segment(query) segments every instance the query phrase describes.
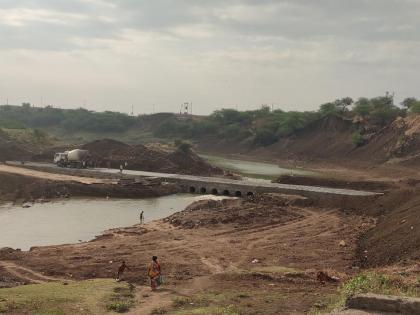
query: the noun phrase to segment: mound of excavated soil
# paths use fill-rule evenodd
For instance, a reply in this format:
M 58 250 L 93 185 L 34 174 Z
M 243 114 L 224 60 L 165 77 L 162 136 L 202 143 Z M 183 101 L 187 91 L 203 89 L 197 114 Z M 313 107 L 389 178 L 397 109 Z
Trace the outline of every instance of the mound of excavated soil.
M 0 200 L 11 201 L 34 201 L 38 199 L 49 199 L 76 196 L 98 197 L 102 198 L 108 196 L 118 198 L 139 198 L 163 196 L 178 192 L 176 185 L 170 184 L 160 185 L 160 183 L 155 183 L 135 184 L 126 186 L 122 186 L 114 184 L 85 184 L 74 181 L 55 181 L 14 174 L 0 172 Z
M 394 191 L 380 198 L 369 207 L 364 210 L 369 214 L 380 216 L 376 226 L 367 232 L 359 242 L 358 255 L 362 264 L 366 266 L 376 266 L 385 265 L 397 262 L 403 262 L 406 260 L 420 260 L 420 188 L 404 189 Z
M 127 165 L 126 169 L 171 173 L 176 173 L 200 175 L 208 175 L 223 174 L 222 170 L 212 166 L 202 159 L 192 151 L 186 152 L 178 150 L 172 151 L 160 150 L 155 147 L 147 147 L 143 145 L 129 145 L 115 140 L 106 139 L 99 140 L 83 145 L 82 149 L 89 150 L 97 166 L 104 167 L 119 168 L 120 165 Z
M 15 143 L 9 138 L 7 134 L 0 129 L 0 162 L 8 160 L 18 160 L 25 159 L 29 156 L 30 156 L 29 152 Z
M 256 226 L 260 226 L 284 223 L 300 218 L 299 214 L 286 205 L 289 201 L 286 197 L 267 195 L 262 195 L 249 200 L 233 199 L 226 199 L 218 201 L 214 200 L 209 200 L 199 201 L 194 203 L 181 212 L 176 213 L 165 219 L 165 221 L 170 223 L 175 226 L 179 226 L 187 229 L 205 227 L 220 224 L 237 224 L 242 227 L 251 225 Z

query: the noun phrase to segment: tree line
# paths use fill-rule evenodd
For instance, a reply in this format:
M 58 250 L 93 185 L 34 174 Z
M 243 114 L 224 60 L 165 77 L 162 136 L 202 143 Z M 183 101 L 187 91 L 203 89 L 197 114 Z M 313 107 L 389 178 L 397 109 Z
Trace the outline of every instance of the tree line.
M 147 128 L 157 137 L 176 139 L 188 139 L 195 140 L 204 137 L 214 136 L 235 141 L 249 141 L 258 146 L 267 146 L 277 141 L 281 138 L 290 136 L 314 122 L 327 116 L 333 115 L 348 119 L 361 121 L 375 128 L 381 128 L 398 117 L 404 117 L 408 114 L 420 113 L 420 101 L 414 98 L 406 98 L 401 104 L 395 105 L 393 95 L 388 94 L 373 98 L 360 98 L 354 101 L 350 96 L 320 105 L 317 111 L 285 111 L 278 109 L 272 110 L 266 105 L 257 110 L 239 111 L 232 109 L 220 109 L 207 116 L 183 116 L 172 114 L 162 114 L 134 117 L 122 113 L 106 111 L 102 112 L 90 111 L 82 108 L 74 109 L 61 109 L 48 106 L 44 108 L 32 107 L 29 103 L 25 103 L 20 106 L 0 105 L 0 127 L 7 128 L 53 128 L 69 132 L 83 131 L 95 133 L 124 132 L 134 128 L 143 129 L 149 123 Z M 353 142 L 358 145 L 363 144 L 363 137 L 356 127 Z

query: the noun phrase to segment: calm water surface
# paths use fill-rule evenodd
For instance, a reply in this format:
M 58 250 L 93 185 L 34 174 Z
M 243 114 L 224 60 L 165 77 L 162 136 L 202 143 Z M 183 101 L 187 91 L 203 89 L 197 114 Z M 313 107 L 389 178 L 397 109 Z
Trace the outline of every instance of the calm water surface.
M 298 168 L 294 169 L 282 168 L 275 164 L 269 163 L 258 162 L 235 159 L 225 158 L 217 156 L 210 155 L 200 154 L 200 156 L 208 161 L 212 164 L 219 167 L 230 170 L 234 172 L 250 178 L 270 179 L 274 179 L 280 176 L 280 175 L 289 174 L 307 175 L 314 174 L 313 172 L 303 170 Z
M 32 246 L 52 245 L 70 243 L 76 243 L 80 241 L 89 241 L 106 229 L 129 226 L 139 223 L 139 213 L 143 209 L 146 222 L 166 217 L 183 209 L 194 201 L 220 197 L 203 195 L 197 196 L 186 194 L 178 194 L 159 198 L 137 199 L 69 199 L 40 204 L 35 204 L 28 208 L 6 204 L 0 205 L 0 248 L 5 247 L 19 248 L 26 251 Z

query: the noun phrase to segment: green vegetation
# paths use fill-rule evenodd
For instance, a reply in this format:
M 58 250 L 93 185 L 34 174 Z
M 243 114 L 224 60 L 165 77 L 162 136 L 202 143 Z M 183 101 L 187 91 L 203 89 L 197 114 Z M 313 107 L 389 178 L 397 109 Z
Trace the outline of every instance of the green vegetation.
M 69 282 L 66 286 L 62 283 L 53 282 L 42 284 L 21 286 L 13 288 L 0 290 L 0 313 L 29 314 L 39 315 L 52 314 L 102 314 L 112 310 L 118 312 L 127 311 L 133 304 L 133 297 L 130 286 L 125 283 L 117 283 L 113 280 L 107 279 L 98 279 L 76 282 Z
M 383 96 L 372 98 L 360 98 L 354 102 L 351 98 L 347 97 L 320 105 L 319 110 L 301 112 L 295 111 L 271 110 L 267 105 L 259 109 L 240 112 L 233 109 L 224 109 L 218 110 L 208 116 L 193 116 L 164 113 L 134 117 L 115 112 L 94 112 L 82 108 L 69 110 L 62 109 L 49 106 L 42 108 L 32 107 L 27 102 L 19 106 L 0 105 L 0 128 L 6 128 L 10 130 L 28 129 L 33 130 L 34 138 L 42 139 L 45 135 L 45 129 L 61 138 L 71 135 L 74 139 L 79 138 L 80 142 L 100 137 L 114 137 L 131 142 L 142 142 L 159 139 L 167 139 L 171 141 L 178 139 L 198 141 L 206 137 L 223 139 L 234 142 L 241 142 L 257 146 L 269 146 L 282 138 L 291 136 L 308 127 L 316 121 L 328 116 L 336 116 L 350 121 L 357 117 L 361 117 L 363 121 L 371 126 L 379 128 L 392 121 L 399 116 L 403 117 L 408 113 L 420 113 L 420 101 L 414 98 L 407 98 L 398 107 L 394 102 L 393 95 L 387 94 Z M 355 145 L 362 145 L 362 137 L 354 136 Z
M 177 149 L 184 153 L 188 153 L 191 149 L 192 148 L 192 144 L 191 143 L 180 140 L 176 140 L 174 144 Z
M 136 121 L 133 117 L 120 113 L 107 111 L 100 113 L 86 110 L 82 108 L 67 110 L 56 108 L 49 106 L 43 108 L 31 107 L 24 103 L 22 106 L 14 106 L 6 105 L 0 106 L 0 127 L 12 129 L 35 128 L 39 128 L 58 127 L 68 131 L 110 132 L 122 132 L 127 130 L 134 125 Z
M 388 275 L 376 272 L 363 272 L 354 277 L 343 284 L 335 295 L 330 296 L 326 298 L 320 303 L 320 307 L 314 308 L 312 314 L 324 314 L 328 313 L 332 310 L 338 308 L 343 307 L 347 298 L 356 294 L 371 293 L 400 296 L 420 297 L 420 277 L 415 277 L 407 275 Z
M 352 136 L 352 140 L 353 144 L 355 144 L 357 146 L 363 146 L 361 145 L 365 144 L 365 140 L 364 138 L 358 130 L 357 132 L 353 133 Z
M 232 292 L 223 292 L 209 291 L 190 298 L 182 297 L 175 298 L 173 302 L 173 306 L 176 310 L 170 314 L 177 315 L 242 315 L 247 314 L 241 304 L 235 301 L 237 299 L 244 299 L 244 296 L 249 297 L 249 294 L 240 293 L 236 294 Z

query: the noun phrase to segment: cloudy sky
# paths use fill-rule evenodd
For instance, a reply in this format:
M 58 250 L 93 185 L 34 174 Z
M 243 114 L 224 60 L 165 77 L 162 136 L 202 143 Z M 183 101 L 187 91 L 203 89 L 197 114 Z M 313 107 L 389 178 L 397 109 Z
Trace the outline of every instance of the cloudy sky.
M 84 106 L 94 110 L 116 110 L 128 112 L 133 104 L 136 113 L 151 113 L 154 105 L 156 111 L 178 111 L 181 103 L 192 100 L 195 114 L 204 114 L 223 107 L 243 109 L 257 108 L 262 104 L 274 104 L 275 108 L 306 110 L 316 109 L 319 104 L 340 97 L 379 96 L 388 91 L 395 91 L 398 101 L 407 96 L 420 96 L 420 0 L 161 0 L 0 0 L 0 103 L 19 104 L 26 101 L 39 105 L 53 104 L 65 108 Z

